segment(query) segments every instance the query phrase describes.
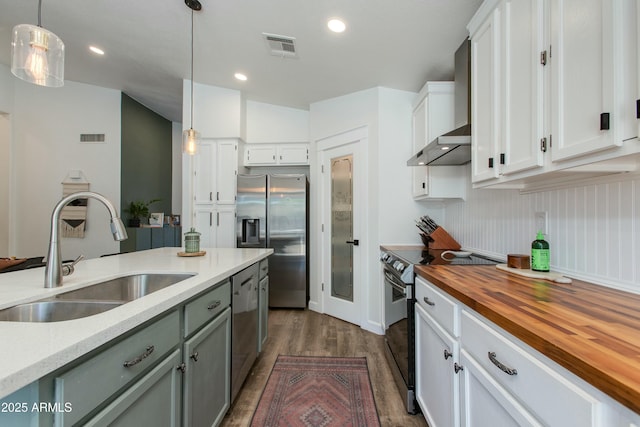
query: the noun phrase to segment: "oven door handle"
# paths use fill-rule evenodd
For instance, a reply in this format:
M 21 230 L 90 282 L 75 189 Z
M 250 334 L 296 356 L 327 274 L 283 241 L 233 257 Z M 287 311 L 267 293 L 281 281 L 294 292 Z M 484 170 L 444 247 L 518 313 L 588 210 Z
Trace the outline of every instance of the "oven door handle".
M 385 278 L 387 283 L 389 283 L 392 287 L 406 296 L 406 286 L 401 285 L 397 283 L 397 279 L 390 273 L 388 271 L 384 271 Z

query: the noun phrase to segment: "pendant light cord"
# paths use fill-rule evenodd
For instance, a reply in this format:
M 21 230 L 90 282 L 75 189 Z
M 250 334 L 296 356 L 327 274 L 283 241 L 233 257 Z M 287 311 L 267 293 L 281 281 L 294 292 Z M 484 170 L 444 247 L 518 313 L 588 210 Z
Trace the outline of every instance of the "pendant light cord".
M 194 84 L 193 80 L 194 58 L 194 11 L 195 10 L 191 9 L 191 107 L 190 111 L 191 119 L 191 129 L 193 129 L 193 109 L 194 101 L 193 96 L 194 98 L 193 92 Z
M 41 22 L 41 12 L 42 0 L 39 0 L 38 7 L 38 27 L 42 27 Z

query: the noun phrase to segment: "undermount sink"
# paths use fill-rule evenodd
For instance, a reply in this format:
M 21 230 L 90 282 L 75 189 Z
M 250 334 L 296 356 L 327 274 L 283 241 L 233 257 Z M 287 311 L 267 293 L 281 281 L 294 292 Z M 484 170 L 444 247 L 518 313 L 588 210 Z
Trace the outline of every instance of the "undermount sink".
M 188 273 L 144 273 L 119 277 L 101 282 L 95 284 L 84 288 L 63 293 L 56 296 L 56 299 L 63 300 L 77 300 L 108 301 L 129 302 L 157 291 L 194 276 L 194 274 Z
M 0 311 L 0 321 L 33 322 L 53 322 L 77 319 L 104 312 L 187 279 L 195 275 L 191 273 L 143 273 L 114 278 L 83 288 L 59 294 L 52 298 L 18 305 Z
M 62 301 L 48 300 L 22 304 L 4 310 L 0 310 L 0 321 L 31 322 L 55 322 L 76 319 L 93 315 L 112 309 L 122 304 L 121 302 L 77 301 Z

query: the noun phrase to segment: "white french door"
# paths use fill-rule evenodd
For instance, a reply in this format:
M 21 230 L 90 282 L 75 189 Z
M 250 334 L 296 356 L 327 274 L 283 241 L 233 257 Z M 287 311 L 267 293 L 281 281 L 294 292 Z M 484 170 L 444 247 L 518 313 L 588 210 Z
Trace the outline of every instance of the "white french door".
M 322 239 L 322 276 L 323 290 L 322 294 L 323 312 L 354 324 L 361 325 L 363 308 L 363 257 L 366 252 L 362 242 L 364 227 L 363 203 L 365 188 L 363 184 L 365 173 L 365 163 L 361 153 L 363 144 L 366 144 L 366 133 L 355 131 L 347 134 L 342 134 L 322 141 L 321 147 L 326 147 L 320 154 L 322 173 L 322 182 L 321 215 L 323 228 Z

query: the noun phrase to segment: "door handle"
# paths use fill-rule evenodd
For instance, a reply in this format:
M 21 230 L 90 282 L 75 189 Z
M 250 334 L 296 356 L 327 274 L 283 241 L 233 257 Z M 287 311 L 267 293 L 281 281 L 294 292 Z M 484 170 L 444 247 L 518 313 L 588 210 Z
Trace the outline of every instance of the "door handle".
M 359 246 L 359 240 L 357 239 L 353 239 L 355 240 L 347 241 L 345 242 L 348 244 L 353 244 L 355 246 Z

